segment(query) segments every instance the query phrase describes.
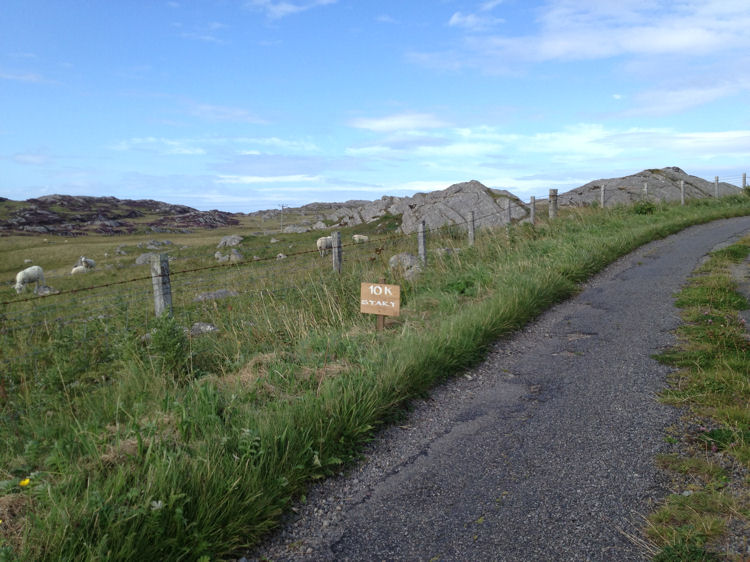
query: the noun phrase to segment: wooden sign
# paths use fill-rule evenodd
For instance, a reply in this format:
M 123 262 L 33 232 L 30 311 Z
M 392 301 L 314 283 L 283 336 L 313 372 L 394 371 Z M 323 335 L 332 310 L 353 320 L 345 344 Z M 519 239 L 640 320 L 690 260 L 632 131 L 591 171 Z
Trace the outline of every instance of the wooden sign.
M 361 313 L 374 314 L 388 316 L 398 316 L 400 309 L 400 286 L 396 285 L 389 285 L 381 283 L 361 283 L 360 304 L 360 309 Z

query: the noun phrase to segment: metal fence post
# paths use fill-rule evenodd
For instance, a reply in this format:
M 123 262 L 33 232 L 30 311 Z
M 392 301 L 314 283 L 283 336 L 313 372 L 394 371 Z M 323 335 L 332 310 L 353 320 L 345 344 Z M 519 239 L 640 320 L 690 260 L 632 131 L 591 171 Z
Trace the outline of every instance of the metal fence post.
M 336 231 L 332 233 L 332 250 L 333 268 L 337 273 L 341 273 L 342 269 L 342 252 L 341 239 L 340 232 Z
M 168 254 L 163 253 L 158 255 L 153 256 L 151 262 L 151 271 L 154 294 L 154 302 L 155 316 L 158 317 L 164 314 L 171 316 L 173 312 L 172 305 L 171 286 L 169 274 L 169 267 Z

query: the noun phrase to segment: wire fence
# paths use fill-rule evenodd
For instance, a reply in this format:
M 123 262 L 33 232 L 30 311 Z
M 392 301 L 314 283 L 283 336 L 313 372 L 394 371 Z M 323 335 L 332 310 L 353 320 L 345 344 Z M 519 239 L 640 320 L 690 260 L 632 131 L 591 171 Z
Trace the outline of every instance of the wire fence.
M 358 276 L 370 276 L 369 282 L 390 271 L 389 257 L 396 253 L 415 253 L 424 267 L 430 255 L 472 245 L 476 235 L 475 229 L 490 225 L 528 223 L 555 220 L 557 212 L 557 192 L 551 189 L 549 199 L 538 207 L 547 215 L 539 217 L 535 197 L 528 203 L 503 198 L 493 210 L 471 212 L 447 225 L 435 226 L 422 221 L 417 232 L 370 236 L 362 242 L 348 241 L 326 252 L 313 248 L 236 262 L 186 266 L 196 261 L 168 259 L 166 252 L 153 258 L 151 273 L 46 295 L 24 295 L 0 302 L 0 365 L 10 385 L 49 384 L 57 378 L 61 385 L 75 384 L 77 376 L 92 370 L 101 377 L 122 354 L 118 347 L 143 345 L 160 310 L 154 288 L 167 276 L 169 283 L 169 307 L 162 303 L 161 310 L 168 309 L 191 338 L 211 332 L 234 331 L 238 337 L 263 339 L 289 336 L 297 317 L 320 315 L 323 322 L 336 323 L 345 313 L 326 303 L 337 290 L 335 301 L 350 297 L 355 302 L 353 282 L 344 288 L 340 280 L 342 268 L 349 281 Z M 605 207 L 617 202 L 602 190 L 600 204 Z M 739 180 L 746 186 L 744 175 L 724 179 L 725 183 Z M 282 334 L 279 325 L 287 326 L 287 335 Z

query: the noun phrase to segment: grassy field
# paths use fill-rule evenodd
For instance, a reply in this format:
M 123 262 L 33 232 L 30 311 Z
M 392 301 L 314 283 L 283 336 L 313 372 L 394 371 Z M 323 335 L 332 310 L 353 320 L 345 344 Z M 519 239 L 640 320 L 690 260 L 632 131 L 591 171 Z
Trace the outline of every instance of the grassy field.
M 671 429 L 668 439 L 679 445 L 679 452 L 659 459 L 660 464 L 674 473 L 674 492 L 650 517 L 646 533 L 655 546 L 655 561 L 704 560 L 747 560 L 750 538 L 750 336 L 740 312 L 749 308 L 747 298 L 736 291 L 737 283 L 730 269 L 750 256 L 750 236 L 738 243 L 713 253 L 678 296 L 677 305 L 682 308 L 683 325 L 679 330 L 680 346 L 659 356 L 663 362 L 679 367 L 663 397 L 663 401 L 684 409 L 682 424 Z
M 344 271 L 339 275 L 313 250 L 316 234 L 248 236 L 239 251 L 262 259 L 215 268 L 216 242 L 228 232 L 44 241 L 34 237 L 0 239 L 3 273 L 9 281 L 26 255 L 49 271 L 48 284 L 63 293 L 39 299 L 18 299 L 8 285 L 2 305 L 0 427 L 0 558 L 48 560 L 111 559 L 192 559 L 223 557 L 259 540 L 310 481 L 340 471 L 378 427 L 397 416 L 408 400 L 480 360 L 491 342 L 523 325 L 551 305 L 575 293 L 579 283 L 621 255 L 646 242 L 700 222 L 750 213 L 750 197 L 695 201 L 685 207 L 653 204 L 604 209 L 563 209 L 556 221 L 478 232 L 475 246 L 467 248 L 464 231 L 454 228 L 429 234 L 428 267 L 415 281 L 407 281 L 387 270 L 387 257 L 401 251 L 416 253 L 416 238 L 388 235 L 396 219 L 372 232 L 370 244 L 345 246 Z M 153 318 L 148 268 L 131 265 L 148 238 L 169 238 L 175 318 Z M 373 318 L 358 313 L 359 283 L 382 278 L 402 286 L 402 314 L 376 333 Z M 65 275 L 79 254 L 98 260 L 96 271 L 80 277 Z M 196 322 L 210 322 L 219 330 L 196 338 L 184 332 Z M 219 301 L 198 297 L 219 288 L 235 294 Z M 112 254 L 121 244 L 128 256 Z M 290 257 L 279 261 L 272 258 L 281 251 Z M 438 248 L 457 248 L 461 251 L 437 252 Z

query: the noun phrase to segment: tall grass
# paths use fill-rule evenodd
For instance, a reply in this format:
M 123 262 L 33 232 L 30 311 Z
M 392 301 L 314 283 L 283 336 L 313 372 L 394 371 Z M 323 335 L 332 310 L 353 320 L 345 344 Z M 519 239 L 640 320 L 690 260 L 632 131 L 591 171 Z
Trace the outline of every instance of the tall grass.
M 650 215 L 637 214 L 630 208 L 570 210 L 552 223 L 479 231 L 475 246 L 429 256 L 427 269 L 412 282 L 396 277 L 385 268 L 387 255 L 417 248 L 413 237 L 389 237 L 348 251 L 343 274 L 337 276 L 314 255 L 221 270 L 221 278 L 202 271 L 173 275 L 175 322 L 149 317 L 147 290 L 141 308 L 113 286 L 102 298 L 109 308 L 105 317 L 54 326 L 37 310 L 46 300 L 7 305 L 3 313 L 28 319 L 28 329 L 3 329 L 3 360 L 12 367 L 4 377 L 7 396 L 0 411 L 0 505 L 14 505 L 12 516 L 0 512 L 0 547 L 7 557 L 30 559 L 182 559 L 225 555 L 257 541 L 309 481 L 340 470 L 377 428 L 397 414 L 408 400 L 480 360 L 491 342 L 517 329 L 551 305 L 576 292 L 578 283 L 636 246 L 696 223 L 750 213 L 750 198 L 738 197 L 683 207 L 658 204 Z M 374 331 L 374 319 L 358 313 L 359 283 L 383 277 L 402 286 L 402 316 L 389 320 L 385 332 Z M 429 233 L 430 248 L 463 246 L 455 231 Z M 196 295 L 218 284 L 239 294 L 225 299 L 195 301 Z M 212 322 L 220 331 L 193 338 L 181 329 L 197 321 Z

